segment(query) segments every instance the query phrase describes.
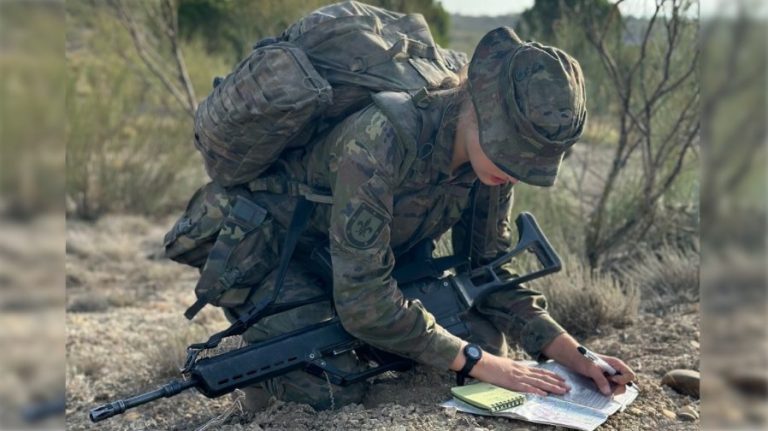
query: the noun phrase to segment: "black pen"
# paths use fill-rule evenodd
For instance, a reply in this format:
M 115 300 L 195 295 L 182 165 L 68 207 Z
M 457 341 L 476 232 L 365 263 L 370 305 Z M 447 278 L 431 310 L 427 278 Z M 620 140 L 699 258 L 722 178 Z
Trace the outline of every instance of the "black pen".
M 619 375 L 622 374 L 615 369 L 609 364 L 599 357 L 594 353 L 582 346 L 578 346 L 577 349 L 580 353 L 603 370 L 603 372 L 610 376 Z M 627 386 L 634 387 L 633 381 L 627 382 Z

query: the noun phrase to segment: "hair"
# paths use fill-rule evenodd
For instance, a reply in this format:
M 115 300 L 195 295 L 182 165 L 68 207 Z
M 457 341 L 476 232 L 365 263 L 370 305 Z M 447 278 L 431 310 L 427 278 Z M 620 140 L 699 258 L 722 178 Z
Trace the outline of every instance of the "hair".
M 469 90 L 468 72 L 469 64 L 465 64 L 460 70 L 456 72 L 456 80 L 450 88 L 455 91 L 450 97 L 447 104 L 448 110 L 454 112 L 455 117 L 448 119 L 451 121 L 456 121 L 461 114 L 461 105 L 466 101 L 471 100 L 471 96 Z M 460 108 L 455 110 L 451 108 L 458 106 Z

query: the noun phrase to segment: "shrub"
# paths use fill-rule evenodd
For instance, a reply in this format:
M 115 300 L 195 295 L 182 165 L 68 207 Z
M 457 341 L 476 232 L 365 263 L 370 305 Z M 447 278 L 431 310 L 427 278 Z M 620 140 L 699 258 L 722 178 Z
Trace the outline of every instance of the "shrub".
M 94 292 L 76 296 L 68 303 L 67 311 L 76 313 L 95 312 L 102 312 L 107 310 L 110 304 L 106 296 Z
M 595 334 L 601 327 L 610 326 L 620 329 L 631 324 L 637 315 L 639 303 L 638 287 L 631 283 L 623 283 L 617 278 L 611 275 L 591 272 L 587 266 L 577 259 L 565 260 L 565 270 L 550 276 L 533 282 L 531 286 L 547 295 L 550 313 L 568 332 L 577 337 L 584 337 Z
M 667 245 L 655 250 L 649 250 L 641 252 L 639 260 L 635 264 L 618 271 L 624 279 L 630 281 L 640 287 L 643 300 L 643 308 L 649 310 L 662 310 L 666 306 L 688 302 L 695 302 L 699 300 L 699 257 L 696 251 L 682 249 Z

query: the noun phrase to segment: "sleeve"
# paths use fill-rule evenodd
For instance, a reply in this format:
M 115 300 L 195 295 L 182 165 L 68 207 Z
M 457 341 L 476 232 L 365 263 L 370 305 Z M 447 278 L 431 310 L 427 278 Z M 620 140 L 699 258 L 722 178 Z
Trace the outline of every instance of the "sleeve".
M 452 228 L 452 238 L 454 250 L 462 250 L 466 247 L 472 247 L 472 265 L 480 265 L 489 261 L 513 246 L 512 233 L 511 208 L 514 200 L 514 191 L 511 184 L 494 187 L 478 184 L 473 191 L 474 205 L 470 204 L 463 214 L 461 220 Z M 544 295 L 521 284 L 513 288 L 505 289 L 490 294 L 481 302 L 475 305 L 478 311 L 488 318 L 511 340 L 518 340 L 521 346 L 529 355 L 537 360 L 544 360 L 542 350 L 556 337 L 566 331 L 547 313 L 547 301 Z
M 390 242 L 390 229 L 393 217 L 393 191 L 399 177 L 403 156 L 394 129 L 381 112 L 374 108 L 369 108 L 351 121 L 345 121 L 343 131 L 336 137 L 336 176 L 333 187 L 334 201 L 332 207 L 329 233 L 333 272 L 335 306 L 344 328 L 354 336 L 380 349 L 395 353 L 446 370 L 460 350 L 461 340 L 437 324 L 434 318 L 419 301 L 405 299 L 391 275 L 395 261 Z

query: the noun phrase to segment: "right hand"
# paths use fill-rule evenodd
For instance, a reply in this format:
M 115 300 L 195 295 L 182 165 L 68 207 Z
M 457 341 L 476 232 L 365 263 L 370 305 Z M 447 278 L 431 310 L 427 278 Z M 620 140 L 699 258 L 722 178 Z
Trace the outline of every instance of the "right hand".
M 525 392 L 545 396 L 551 393 L 560 395 L 564 394 L 570 390 L 564 379 L 557 374 L 550 371 L 526 365 L 524 363 L 484 352 L 480 361 L 475 365 L 470 373 L 471 377 L 502 387 L 519 392 Z

